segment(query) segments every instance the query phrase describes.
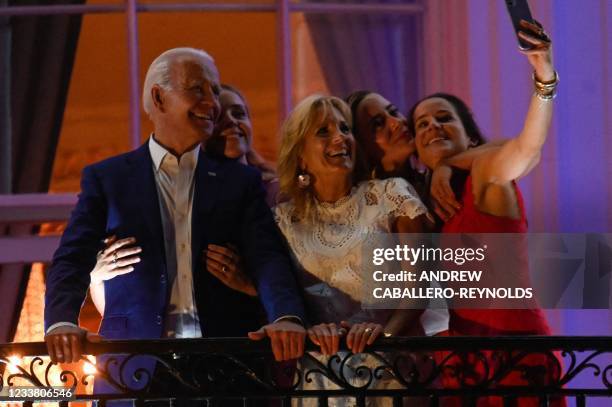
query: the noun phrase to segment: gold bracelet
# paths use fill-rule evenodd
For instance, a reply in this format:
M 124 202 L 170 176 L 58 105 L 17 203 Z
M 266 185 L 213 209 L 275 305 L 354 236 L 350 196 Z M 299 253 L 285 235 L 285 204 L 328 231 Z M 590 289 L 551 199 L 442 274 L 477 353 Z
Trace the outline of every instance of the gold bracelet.
M 547 101 L 553 100 L 556 96 L 556 88 L 558 84 L 559 78 L 558 73 L 554 70 L 554 79 L 547 82 L 543 82 L 536 78 L 535 71 L 532 76 L 534 83 L 534 93 L 540 100 Z
M 559 77 L 557 71 L 554 71 L 554 78 L 550 81 L 542 81 L 538 79 L 534 71 L 532 75 L 535 84 L 539 86 L 545 87 L 556 86 L 559 80 Z

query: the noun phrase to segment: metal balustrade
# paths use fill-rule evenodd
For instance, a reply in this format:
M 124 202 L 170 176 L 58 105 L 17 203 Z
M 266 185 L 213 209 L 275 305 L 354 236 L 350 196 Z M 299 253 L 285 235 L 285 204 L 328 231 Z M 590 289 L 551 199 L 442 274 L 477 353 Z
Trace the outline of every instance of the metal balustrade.
M 371 398 L 389 398 L 396 407 L 409 400 L 420 400 L 431 406 L 442 405 L 449 397 L 461 400 L 461 405 L 470 406 L 483 397 L 496 397 L 509 407 L 527 397 L 536 397 L 542 407 L 561 397 L 576 401 L 577 406 L 587 406 L 595 397 L 612 403 L 612 337 L 413 337 L 380 339 L 364 354 L 355 355 L 347 351 L 330 357 L 323 363 L 309 354 L 304 357 L 311 363 L 277 365 L 273 360 L 269 344 L 241 338 L 174 340 L 106 341 L 85 344 L 85 353 L 98 356 L 97 373 L 54 368 L 54 364 L 41 358 L 46 352 L 45 343 L 0 344 L 0 366 L 5 365 L 3 394 L 19 380 L 40 388 L 59 382 L 65 387 L 76 388 L 99 378 L 107 381 L 115 391 L 98 394 L 78 392 L 71 402 L 98 400 L 104 405 L 111 400 L 126 400 L 141 405 L 149 401 L 200 400 L 202 405 L 224 405 L 233 399 L 240 405 L 273 405 L 288 405 L 296 398 L 314 398 L 322 406 L 337 397 L 350 397 L 361 407 Z M 334 388 L 303 390 L 301 384 L 312 381 L 324 377 L 334 384 Z M 143 365 L 143 356 L 156 362 L 155 374 L 138 367 Z M 29 362 L 16 366 L 11 356 L 33 356 Z M 393 384 L 382 389 L 372 384 L 377 380 L 387 380 Z M 448 377 L 459 384 L 453 387 L 443 385 Z M 586 378 L 594 385 L 585 388 L 579 383 Z M 352 369 L 353 380 L 347 379 L 347 369 Z M 289 375 L 289 380 L 280 380 L 280 374 Z M 510 385 L 504 383 L 511 376 L 515 377 Z M 308 351 L 315 351 L 314 345 L 307 345 Z

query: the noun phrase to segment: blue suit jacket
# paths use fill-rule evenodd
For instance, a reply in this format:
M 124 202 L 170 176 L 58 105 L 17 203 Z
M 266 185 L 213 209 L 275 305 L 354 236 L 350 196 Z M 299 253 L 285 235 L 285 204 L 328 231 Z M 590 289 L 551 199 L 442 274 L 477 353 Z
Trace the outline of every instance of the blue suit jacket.
M 56 322 L 67 321 L 76 323 L 90 281 L 89 274 L 93 268 L 102 239 L 113 233 L 121 238 L 133 236 L 142 248 L 141 260 L 132 272 L 105 282 L 105 313 L 99 333 L 109 339 L 161 338 L 170 291 L 165 262 L 165 253 L 159 204 L 148 142 L 138 149 L 87 167 L 83 171 L 80 196 L 47 275 L 45 306 L 45 329 Z M 203 335 L 208 337 L 242 336 L 259 325 L 257 300 L 227 287 L 205 270 L 203 252 L 210 243 L 222 245 L 233 243 L 238 247 L 257 286 L 260 300 L 270 321 L 284 315 L 295 315 L 303 318 L 303 308 L 284 241 L 265 202 L 265 195 L 258 171 L 230 160 L 217 161 L 200 152 L 194 178 L 195 186 L 192 214 L 192 257 L 194 289 Z

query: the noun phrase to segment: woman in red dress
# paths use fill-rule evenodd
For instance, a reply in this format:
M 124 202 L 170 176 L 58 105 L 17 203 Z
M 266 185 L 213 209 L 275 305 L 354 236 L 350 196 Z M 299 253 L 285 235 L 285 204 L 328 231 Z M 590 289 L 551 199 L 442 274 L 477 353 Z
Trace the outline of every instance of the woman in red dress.
M 406 119 L 393 104 L 379 94 L 365 91 L 356 92 L 347 98 L 352 110 L 354 133 L 367 158 L 374 177 L 402 176 L 413 184 L 425 202 L 430 201 L 443 223 L 440 227 L 443 233 L 523 233 L 527 231 L 527 223 L 521 194 L 515 181 L 530 172 L 537 163 L 550 126 L 552 114 L 552 101 L 558 79 L 553 66 L 550 40 L 539 26 L 525 22 L 521 36 L 533 46 L 530 51 L 524 51 L 534 71 L 534 92 L 522 132 L 511 141 L 486 143 L 467 105 L 456 96 L 440 93 L 425 97 L 412 108 Z M 490 310 L 456 309 L 450 310 L 449 330 L 442 334 L 476 336 L 549 335 L 550 330 L 541 310 L 535 306 L 531 309 L 511 310 L 498 309 Z M 521 361 L 530 365 L 544 364 L 547 368 L 543 379 L 549 383 L 558 373 L 560 365 L 556 359 L 531 356 Z M 413 171 L 409 158 L 415 153 L 431 174 L 431 199 L 429 199 L 430 186 Z M 498 385 L 526 385 L 525 381 L 518 372 L 511 372 Z M 502 405 L 502 399 L 498 397 L 478 399 L 478 407 Z M 538 406 L 538 399 L 533 398 L 519 398 L 517 405 L 523 407 Z M 443 378 L 445 388 L 459 387 L 458 379 L 445 374 Z M 528 278 L 527 267 L 517 267 L 517 277 L 523 281 Z M 447 397 L 445 405 L 461 406 L 462 400 Z M 462 203 L 457 202 L 449 181 L 454 170 L 453 182 Z M 475 376 L 483 375 L 482 367 L 474 361 Z M 488 352 L 487 363 L 498 363 L 498 359 Z M 564 406 L 564 400 L 551 401 L 553 406 Z
M 449 208 L 449 214 L 442 214 L 444 221 L 442 233 L 527 233 L 527 222 L 521 194 L 515 181 L 528 174 L 538 162 L 550 126 L 553 108 L 553 100 L 558 79 L 552 63 L 551 43 L 541 27 L 524 22 L 524 31 L 518 34 L 533 46 L 532 50 L 524 52 L 533 68 L 535 89 L 523 128 L 518 136 L 503 143 L 481 146 L 483 138 L 467 106 L 457 97 L 442 93 L 430 95 L 416 104 L 408 114 L 408 128 L 414 135 L 415 145 L 419 159 L 433 174 L 432 195 L 442 207 Z M 550 330 L 541 309 L 450 309 L 449 336 L 460 336 L 550 335 Z M 543 365 L 547 370 L 541 378 L 546 384 L 551 383 L 560 372 L 560 364 L 555 358 L 538 355 L 529 355 L 519 362 L 527 366 Z M 452 190 L 435 180 L 449 177 L 450 167 L 466 169 L 463 185 L 459 189 L 460 203 L 455 202 Z M 527 380 L 516 370 L 497 381 L 499 386 L 528 385 Z M 479 398 L 477 406 L 502 406 L 502 399 L 498 397 Z M 540 405 L 537 397 L 516 398 L 516 405 L 523 407 Z M 500 352 L 486 352 L 487 362 L 492 365 L 501 364 Z M 446 374 L 443 378 L 445 388 L 459 386 L 457 378 Z M 515 270 L 519 279 L 527 278 L 527 264 Z M 566 402 L 561 398 L 550 401 L 552 406 L 563 406 Z M 454 405 L 461 405 L 460 400 L 454 399 Z M 481 373 L 475 366 L 475 374 Z

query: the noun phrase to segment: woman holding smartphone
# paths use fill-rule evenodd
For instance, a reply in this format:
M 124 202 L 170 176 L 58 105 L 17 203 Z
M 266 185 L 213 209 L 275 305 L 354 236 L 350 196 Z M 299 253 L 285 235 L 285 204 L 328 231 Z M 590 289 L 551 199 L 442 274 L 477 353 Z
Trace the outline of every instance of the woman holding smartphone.
M 527 233 L 527 222 L 522 197 L 516 181 L 530 172 L 537 164 L 550 127 L 558 77 L 553 65 L 551 41 L 540 26 L 523 20 L 518 36 L 532 47 L 528 50 L 522 50 L 533 68 L 534 90 L 522 131 L 514 138 L 494 147 L 477 147 L 484 140 L 465 102 L 454 96 L 442 93 L 430 95 L 418 102 L 408 114 L 408 127 L 413 134 L 419 160 L 434 174 L 433 179 L 450 175 L 450 166 L 467 170 L 458 191 L 460 201 L 455 214 L 444 222 L 441 233 Z M 483 336 L 550 335 L 550 329 L 540 308 L 525 309 L 450 309 L 449 336 Z M 561 371 L 560 361 L 553 355 L 533 354 L 518 357 L 518 363 L 526 368 L 544 367 L 537 379 L 542 383 L 554 385 Z M 500 386 L 528 385 L 529 381 L 517 369 L 502 377 L 498 382 Z M 509 352 L 485 352 L 489 366 L 498 369 L 508 362 Z M 516 398 L 516 405 L 523 407 L 535 407 L 540 405 L 540 398 L 531 396 Z M 504 402 L 501 397 L 478 398 L 477 406 L 502 406 Z M 441 188 L 433 194 L 440 201 L 454 201 L 454 194 L 450 188 Z M 518 278 L 528 282 L 528 263 L 514 270 Z M 455 387 L 459 385 L 458 379 L 446 374 L 443 378 L 445 387 Z M 566 401 L 562 398 L 550 399 L 551 406 L 564 406 Z M 474 358 L 475 373 L 483 373 Z M 461 405 L 461 400 L 456 399 L 454 405 Z

